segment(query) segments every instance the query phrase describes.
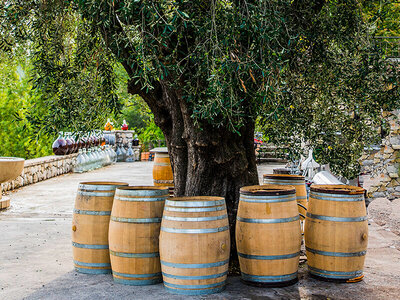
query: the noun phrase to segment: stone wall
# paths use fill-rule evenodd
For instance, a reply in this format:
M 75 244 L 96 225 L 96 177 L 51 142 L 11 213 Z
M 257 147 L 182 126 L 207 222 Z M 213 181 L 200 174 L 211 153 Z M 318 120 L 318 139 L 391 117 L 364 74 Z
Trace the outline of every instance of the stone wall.
M 11 190 L 34 183 L 41 181 L 64 174 L 71 172 L 72 170 L 75 159 L 78 154 L 70 154 L 72 155 L 58 156 L 49 156 L 33 159 L 27 160 L 25 161 L 23 173 L 14 180 L 1 184 L 2 190 L 7 191 Z
M 372 198 L 385 198 L 392 200 L 400 197 L 400 180 L 399 176 L 400 154 L 400 111 L 396 111 L 392 112 L 384 112 L 384 116 L 388 121 L 390 125 L 390 133 L 382 142 L 381 149 L 374 153 L 365 153 L 361 159 L 362 171 L 365 174 L 370 175 L 374 183 L 368 189 L 368 195 Z

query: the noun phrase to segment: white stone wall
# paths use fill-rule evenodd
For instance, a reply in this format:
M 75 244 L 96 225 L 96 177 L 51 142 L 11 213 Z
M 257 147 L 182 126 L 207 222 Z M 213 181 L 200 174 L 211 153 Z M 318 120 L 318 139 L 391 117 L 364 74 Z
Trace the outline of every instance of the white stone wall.
M 68 173 L 72 171 L 73 165 L 78 154 L 70 154 L 72 155 L 58 156 L 49 156 L 28 160 L 25 161 L 23 173 L 14 180 L 1 184 L 2 190 L 7 191 L 11 190 L 34 183 L 41 181 L 64 174 Z

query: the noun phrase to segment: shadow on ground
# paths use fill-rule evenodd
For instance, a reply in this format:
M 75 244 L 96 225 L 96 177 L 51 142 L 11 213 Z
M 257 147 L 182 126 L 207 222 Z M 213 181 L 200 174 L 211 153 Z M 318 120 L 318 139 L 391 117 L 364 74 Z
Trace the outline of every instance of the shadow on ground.
M 229 277 L 226 290 L 221 293 L 205 296 L 193 297 L 174 295 L 169 293 L 164 289 L 162 284 L 146 286 L 127 286 L 113 283 L 112 275 L 87 275 L 78 273 L 74 271 L 69 272 L 44 286 L 25 298 L 30 300 L 37 299 L 46 299 L 69 300 L 80 299 L 84 300 L 89 299 L 175 299 L 179 300 L 188 299 L 252 299 L 256 300 L 261 299 L 322 299 L 382 299 L 394 294 L 393 293 L 375 288 L 364 281 L 359 283 L 349 284 L 338 284 L 319 281 L 309 277 L 303 265 L 300 271 L 298 283 L 289 287 L 281 288 L 260 288 L 248 286 L 244 284 L 240 281 L 240 277 Z

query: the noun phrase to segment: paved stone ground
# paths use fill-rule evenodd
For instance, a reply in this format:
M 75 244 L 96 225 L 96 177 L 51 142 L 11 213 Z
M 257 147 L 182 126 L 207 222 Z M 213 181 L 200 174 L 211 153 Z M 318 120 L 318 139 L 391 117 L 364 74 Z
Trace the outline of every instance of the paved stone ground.
M 70 231 L 73 205 L 78 182 L 96 180 L 126 181 L 132 184 L 152 184 L 152 162 L 137 162 L 133 163 L 121 163 L 85 174 L 68 174 L 19 189 L 10 195 L 13 204 L 9 210 L 0 213 L 0 299 L 164 299 L 190 299 L 173 295 L 164 290 L 162 284 L 144 287 L 133 287 L 114 284 L 111 275 L 89 275 L 79 274 L 73 271 Z M 299 283 L 287 288 L 266 289 L 249 287 L 241 283 L 238 277 L 229 277 L 226 290 L 222 293 L 198 298 L 207 299 L 399 299 L 400 289 L 400 238 L 387 229 L 377 225 L 371 220 L 369 244 L 365 267 L 365 281 L 354 284 L 337 284 L 321 282 L 308 277 L 305 264 L 300 265 L 300 279 Z M 260 175 L 271 172 L 276 165 L 262 165 L 259 169 Z

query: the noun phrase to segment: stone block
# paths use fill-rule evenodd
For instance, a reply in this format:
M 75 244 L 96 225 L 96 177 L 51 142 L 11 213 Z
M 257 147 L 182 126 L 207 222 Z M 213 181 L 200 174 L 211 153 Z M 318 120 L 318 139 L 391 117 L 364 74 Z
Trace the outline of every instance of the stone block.
M 372 194 L 372 197 L 375 198 L 381 198 L 385 197 L 385 193 L 383 192 L 376 192 Z
M 399 177 L 398 173 L 389 173 L 389 177 L 392 178 L 398 178 Z

